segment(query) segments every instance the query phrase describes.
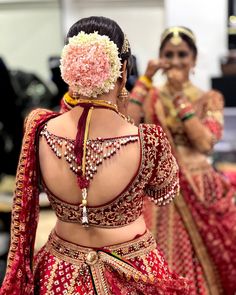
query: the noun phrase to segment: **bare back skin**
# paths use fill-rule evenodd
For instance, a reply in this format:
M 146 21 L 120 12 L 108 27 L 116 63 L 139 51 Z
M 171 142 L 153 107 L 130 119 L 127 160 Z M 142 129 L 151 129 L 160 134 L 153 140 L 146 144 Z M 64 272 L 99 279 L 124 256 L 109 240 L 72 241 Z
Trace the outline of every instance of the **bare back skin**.
M 116 155 L 105 161 L 98 169 L 98 171 L 91 183 L 88 192 L 88 206 L 99 206 L 111 201 L 119 195 L 127 186 L 135 175 L 139 168 L 140 162 L 140 141 L 122 147 Z M 58 235 L 68 241 L 85 246 L 92 247 L 98 247 L 112 245 L 130 240 L 139 234 L 144 234 L 146 227 L 143 217 L 141 215 L 136 221 L 126 226 L 118 228 L 107 228 L 91 227 L 86 228 L 78 223 L 69 223 L 57 220 L 55 229 Z M 49 190 L 60 199 L 68 203 L 75 204 L 80 204 L 82 199 L 81 190 L 77 183 L 77 177 L 69 168 L 68 164 L 64 158 L 58 159 L 47 144 L 45 139 L 41 137 L 39 145 L 39 158 L 42 177 Z M 110 110 L 102 109 L 95 109 L 93 112 L 89 132 L 89 139 L 95 139 L 98 137 L 107 138 L 138 134 L 138 128 L 128 123 L 116 113 Z M 49 131 L 56 135 L 72 139 L 76 139 L 78 121 L 83 110 L 81 107 L 76 107 L 68 112 L 50 120 L 47 125 Z

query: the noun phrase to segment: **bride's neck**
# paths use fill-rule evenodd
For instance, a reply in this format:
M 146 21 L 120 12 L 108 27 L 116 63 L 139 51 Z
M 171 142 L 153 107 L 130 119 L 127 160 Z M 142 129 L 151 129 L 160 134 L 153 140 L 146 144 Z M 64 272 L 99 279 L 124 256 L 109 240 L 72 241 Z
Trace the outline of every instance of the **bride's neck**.
M 116 86 L 113 90 L 109 91 L 109 93 L 104 94 L 97 96 L 96 100 L 102 100 L 109 101 L 115 104 L 117 103 L 118 91 L 117 87 Z M 80 96 L 77 98 L 84 99 L 91 99 L 91 100 L 95 98 L 93 98 L 85 96 Z M 71 90 L 69 90 L 69 94 L 72 98 L 73 96 L 73 94 Z

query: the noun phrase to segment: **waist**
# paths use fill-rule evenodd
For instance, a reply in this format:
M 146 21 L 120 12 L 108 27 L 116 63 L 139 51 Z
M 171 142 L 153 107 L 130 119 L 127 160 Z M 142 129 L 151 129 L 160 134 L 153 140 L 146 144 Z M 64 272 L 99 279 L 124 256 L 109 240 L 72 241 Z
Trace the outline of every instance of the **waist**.
M 95 247 L 101 247 L 107 245 L 121 243 L 125 241 L 133 239 L 135 235 L 142 233 L 146 230 L 146 225 L 143 216 L 140 216 L 137 220 L 125 226 L 121 227 L 108 228 L 100 227 L 95 227 L 91 226 L 87 228 L 83 227 L 80 223 L 71 223 L 65 222 L 58 220 L 55 228 L 58 235 L 64 239 L 69 241 L 73 243 L 79 244 L 84 246 Z
M 58 236 L 54 230 L 50 235 L 45 247 L 46 251 L 50 252 L 53 255 L 69 263 L 72 263 L 77 265 L 88 264 L 92 264 L 96 263 L 102 254 L 109 252 L 113 254 L 117 255 L 123 258 L 129 259 L 148 253 L 156 248 L 156 243 L 154 238 L 151 233 L 147 231 L 140 236 L 126 242 L 104 247 L 87 247 L 74 243 L 72 243 Z

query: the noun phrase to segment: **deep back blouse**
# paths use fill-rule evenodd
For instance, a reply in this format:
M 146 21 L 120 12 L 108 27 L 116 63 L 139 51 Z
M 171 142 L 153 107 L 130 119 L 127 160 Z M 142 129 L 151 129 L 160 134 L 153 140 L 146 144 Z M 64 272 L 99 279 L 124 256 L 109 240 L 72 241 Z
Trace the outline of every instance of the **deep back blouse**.
M 155 125 L 141 124 L 139 127 L 139 134 L 136 136 L 126 136 L 121 138 L 122 142 L 126 142 L 139 140 L 141 148 L 140 162 L 138 170 L 130 182 L 119 195 L 109 202 L 99 206 L 88 206 L 88 217 L 90 226 L 105 227 L 120 227 L 125 226 L 135 221 L 142 213 L 144 196 L 146 195 L 154 202 L 158 205 L 164 205 L 170 202 L 178 192 L 179 188 L 178 173 L 178 167 L 176 161 L 171 152 L 169 144 L 164 133 L 160 127 Z M 77 223 L 81 223 L 82 217 L 82 208 L 80 204 L 72 204 L 68 203 L 56 196 L 49 190 L 43 181 L 43 187 L 48 196 L 51 205 L 59 220 L 66 222 Z M 47 130 L 46 123 L 39 134 L 46 138 L 47 143 L 60 161 L 62 155 L 56 147 L 56 141 L 61 147 L 63 143 L 68 144 L 68 139 L 54 135 Z M 71 161 L 67 161 L 71 169 L 74 170 Z M 72 154 L 71 159 L 74 159 Z

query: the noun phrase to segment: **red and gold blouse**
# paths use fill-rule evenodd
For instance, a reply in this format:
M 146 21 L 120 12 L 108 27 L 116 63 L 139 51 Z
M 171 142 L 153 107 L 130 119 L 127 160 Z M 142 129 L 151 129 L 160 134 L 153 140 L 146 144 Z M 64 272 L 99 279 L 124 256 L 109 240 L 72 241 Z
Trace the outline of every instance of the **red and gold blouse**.
M 143 206 L 143 199 L 144 195 L 148 195 L 151 200 L 156 204 L 160 206 L 168 203 L 177 195 L 179 186 L 178 181 L 178 168 L 175 159 L 171 153 L 169 144 L 161 128 L 155 125 L 143 124 L 139 126 L 139 132 L 138 136 L 141 148 L 140 163 L 136 174 L 124 190 L 110 202 L 99 206 L 88 206 L 88 217 L 90 226 L 105 227 L 119 227 L 127 225 L 133 222 L 142 214 Z M 48 196 L 50 202 L 58 218 L 64 222 L 81 223 L 82 209 L 81 205 L 71 204 L 61 200 L 51 192 L 44 183 L 44 188 Z M 67 139 L 59 138 L 51 134 L 47 129 L 46 124 L 41 132 L 42 136 L 47 136 L 49 143 L 52 136 L 55 141 L 61 140 L 67 141 Z M 125 138 L 121 138 L 127 142 L 130 137 Z M 53 145 L 52 150 L 58 154 Z

